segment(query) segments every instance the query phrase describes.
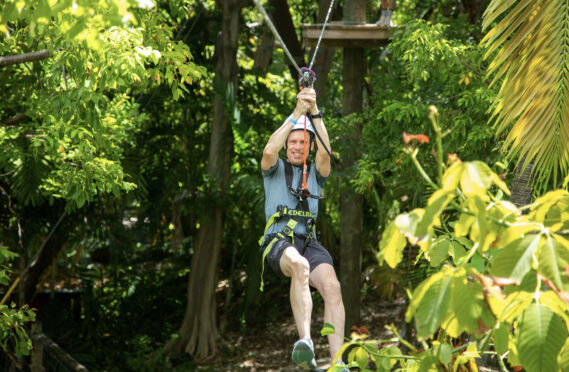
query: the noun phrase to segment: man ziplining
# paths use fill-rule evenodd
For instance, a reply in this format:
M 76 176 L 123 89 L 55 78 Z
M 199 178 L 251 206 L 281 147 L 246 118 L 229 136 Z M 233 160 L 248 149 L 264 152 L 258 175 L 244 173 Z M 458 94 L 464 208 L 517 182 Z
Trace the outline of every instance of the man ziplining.
M 312 370 L 317 368 L 314 351 L 314 347 L 310 332 L 312 301 L 309 285 L 317 289 L 324 301 L 324 322 L 332 324 L 336 333 L 328 335 L 330 356 L 333 361 L 344 342 L 344 329 L 345 315 L 340 286 L 333 265 L 332 257 L 316 238 L 314 225 L 318 212 L 318 201 L 327 178 L 331 172 L 329 138 L 316 103 L 316 94 L 313 88 L 306 87 L 298 94 L 296 107 L 293 112 L 271 136 L 264 149 L 261 164 L 266 199 L 265 208 L 267 223 L 260 250 L 263 258 L 263 268 L 265 261 L 279 275 L 283 275 L 291 279 L 290 292 L 290 300 L 299 339 L 293 346 L 292 359 L 301 369 Z M 317 147 L 314 164 L 309 164 L 306 159 L 315 141 Z M 286 153 L 285 160 L 279 158 L 279 153 L 283 147 Z M 337 364 L 344 365 L 339 355 Z M 350 371 L 346 366 L 341 372 Z M 319 136 L 315 140 L 315 129 Z
M 313 88 L 315 77 L 312 67 L 335 0 L 331 1 L 309 68 L 299 68 L 259 0 L 254 1 L 276 39 L 280 41 L 284 53 L 299 73 L 300 85 L 304 87 L 298 95 L 295 110 L 272 135 L 264 149 L 261 164 L 264 181 L 266 225 L 265 231 L 259 243 L 262 257 L 262 278 L 265 262 L 278 274 L 291 278 L 290 300 L 299 339 L 293 346 L 292 359 L 300 368 L 314 371 L 317 367 L 310 331 L 312 308 L 312 299 L 309 286 L 316 288 L 324 300 L 324 322 L 332 325 L 336 331 L 328 336 L 329 350 L 332 361 L 337 360 L 337 365 L 345 366 L 338 353 L 344 342 L 344 332 L 345 314 L 340 285 L 333 266 L 332 257 L 316 238 L 315 223 L 318 212 L 318 201 L 331 170 L 331 155 L 329 138 L 316 103 L 316 93 Z M 316 163 L 312 165 L 306 160 L 314 146 L 317 141 Z M 279 158 L 280 149 L 285 148 L 285 161 Z M 347 366 L 339 372 L 350 372 Z M 261 291 L 264 286 L 261 278 Z

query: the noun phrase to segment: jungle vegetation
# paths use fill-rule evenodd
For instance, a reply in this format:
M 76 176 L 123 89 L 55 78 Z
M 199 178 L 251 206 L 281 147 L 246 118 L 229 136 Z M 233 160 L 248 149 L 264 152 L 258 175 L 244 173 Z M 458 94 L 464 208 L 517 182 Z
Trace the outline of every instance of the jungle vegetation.
M 144 371 L 178 364 L 178 370 L 206 369 L 233 351 L 221 341 L 227 332 L 254 333 L 288 312 L 287 282 L 265 275 L 265 293 L 259 292 L 261 261 L 256 247 L 264 226 L 264 197 L 259 162 L 265 142 L 293 109 L 299 86 L 295 72 L 252 1 L 243 0 L 5 0 L 0 6 L 0 284 L 2 292 L 0 330 L 1 351 L 22 365 L 29 364 L 31 323 L 41 322 L 43 331 L 92 371 Z M 397 26 L 387 45 L 370 48 L 322 48 L 315 59 L 316 89 L 336 160 L 316 229 L 337 263 L 347 314 L 346 327 L 361 326 L 360 307 L 372 299 L 405 299 L 408 330 L 389 328 L 393 338 L 377 341 L 355 332 L 345 341 L 346 360 L 359 370 L 466 371 L 485 363 L 499 370 L 569 371 L 569 169 L 569 2 L 565 0 L 399 0 L 393 17 Z M 331 0 L 269 0 L 263 2 L 298 64 L 307 65 L 314 51 L 303 43 L 300 24 L 322 22 Z M 379 1 L 337 0 L 331 19 L 374 23 L 380 18 Z M 56 302 L 56 293 L 64 288 L 78 295 L 69 302 Z M 325 324 L 322 333 L 335 331 Z

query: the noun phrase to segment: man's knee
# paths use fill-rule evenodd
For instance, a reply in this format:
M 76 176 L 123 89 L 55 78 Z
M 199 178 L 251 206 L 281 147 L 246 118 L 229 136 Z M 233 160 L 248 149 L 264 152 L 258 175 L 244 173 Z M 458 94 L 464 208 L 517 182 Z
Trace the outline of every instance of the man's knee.
M 280 261 L 281 269 L 285 275 L 297 278 L 308 279 L 310 269 L 308 261 L 303 257 L 300 254 L 294 247 L 290 246 L 284 251 Z
M 335 302 L 337 303 L 342 302 L 341 286 L 337 278 L 331 278 L 324 281 L 321 287 L 322 292 L 321 294 L 324 300 L 328 302 Z

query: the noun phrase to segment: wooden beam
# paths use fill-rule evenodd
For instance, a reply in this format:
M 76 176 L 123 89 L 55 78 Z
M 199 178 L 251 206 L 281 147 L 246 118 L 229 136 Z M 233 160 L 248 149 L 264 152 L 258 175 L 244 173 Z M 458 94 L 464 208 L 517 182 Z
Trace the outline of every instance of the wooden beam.
M 330 22 L 327 26 L 322 38 L 321 47 L 370 47 L 387 45 L 394 32 L 398 28 L 389 28 L 375 24 L 352 24 L 341 22 Z M 322 29 L 322 24 L 301 24 L 303 41 L 306 46 L 313 47 L 316 45 Z

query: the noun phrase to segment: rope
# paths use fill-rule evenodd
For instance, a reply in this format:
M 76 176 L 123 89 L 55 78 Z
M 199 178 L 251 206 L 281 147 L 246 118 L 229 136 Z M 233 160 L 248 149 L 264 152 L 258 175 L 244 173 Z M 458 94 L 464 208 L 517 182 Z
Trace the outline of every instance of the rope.
M 302 187 L 303 191 L 307 191 L 308 190 L 307 181 L 307 158 L 309 150 L 309 147 L 307 139 L 307 117 L 305 114 L 304 119 L 304 149 L 303 170 L 303 180 Z
M 263 15 L 269 27 L 274 35 L 280 42 L 285 52 L 289 59 L 300 75 L 302 75 L 301 70 L 292 56 L 289 51 L 281 37 L 277 31 L 275 27 L 270 18 L 261 4 L 259 0 L 254 0 L 254 2 Z
M 327 25 L 328 20 L 335 0 L 332 0 L 329 7 L 320 35 L 316 46 L 310 63 L 309 68 L 311 71 L 318 50 L 320 45 L 321 40 L 323 36 L 323 34 Z

